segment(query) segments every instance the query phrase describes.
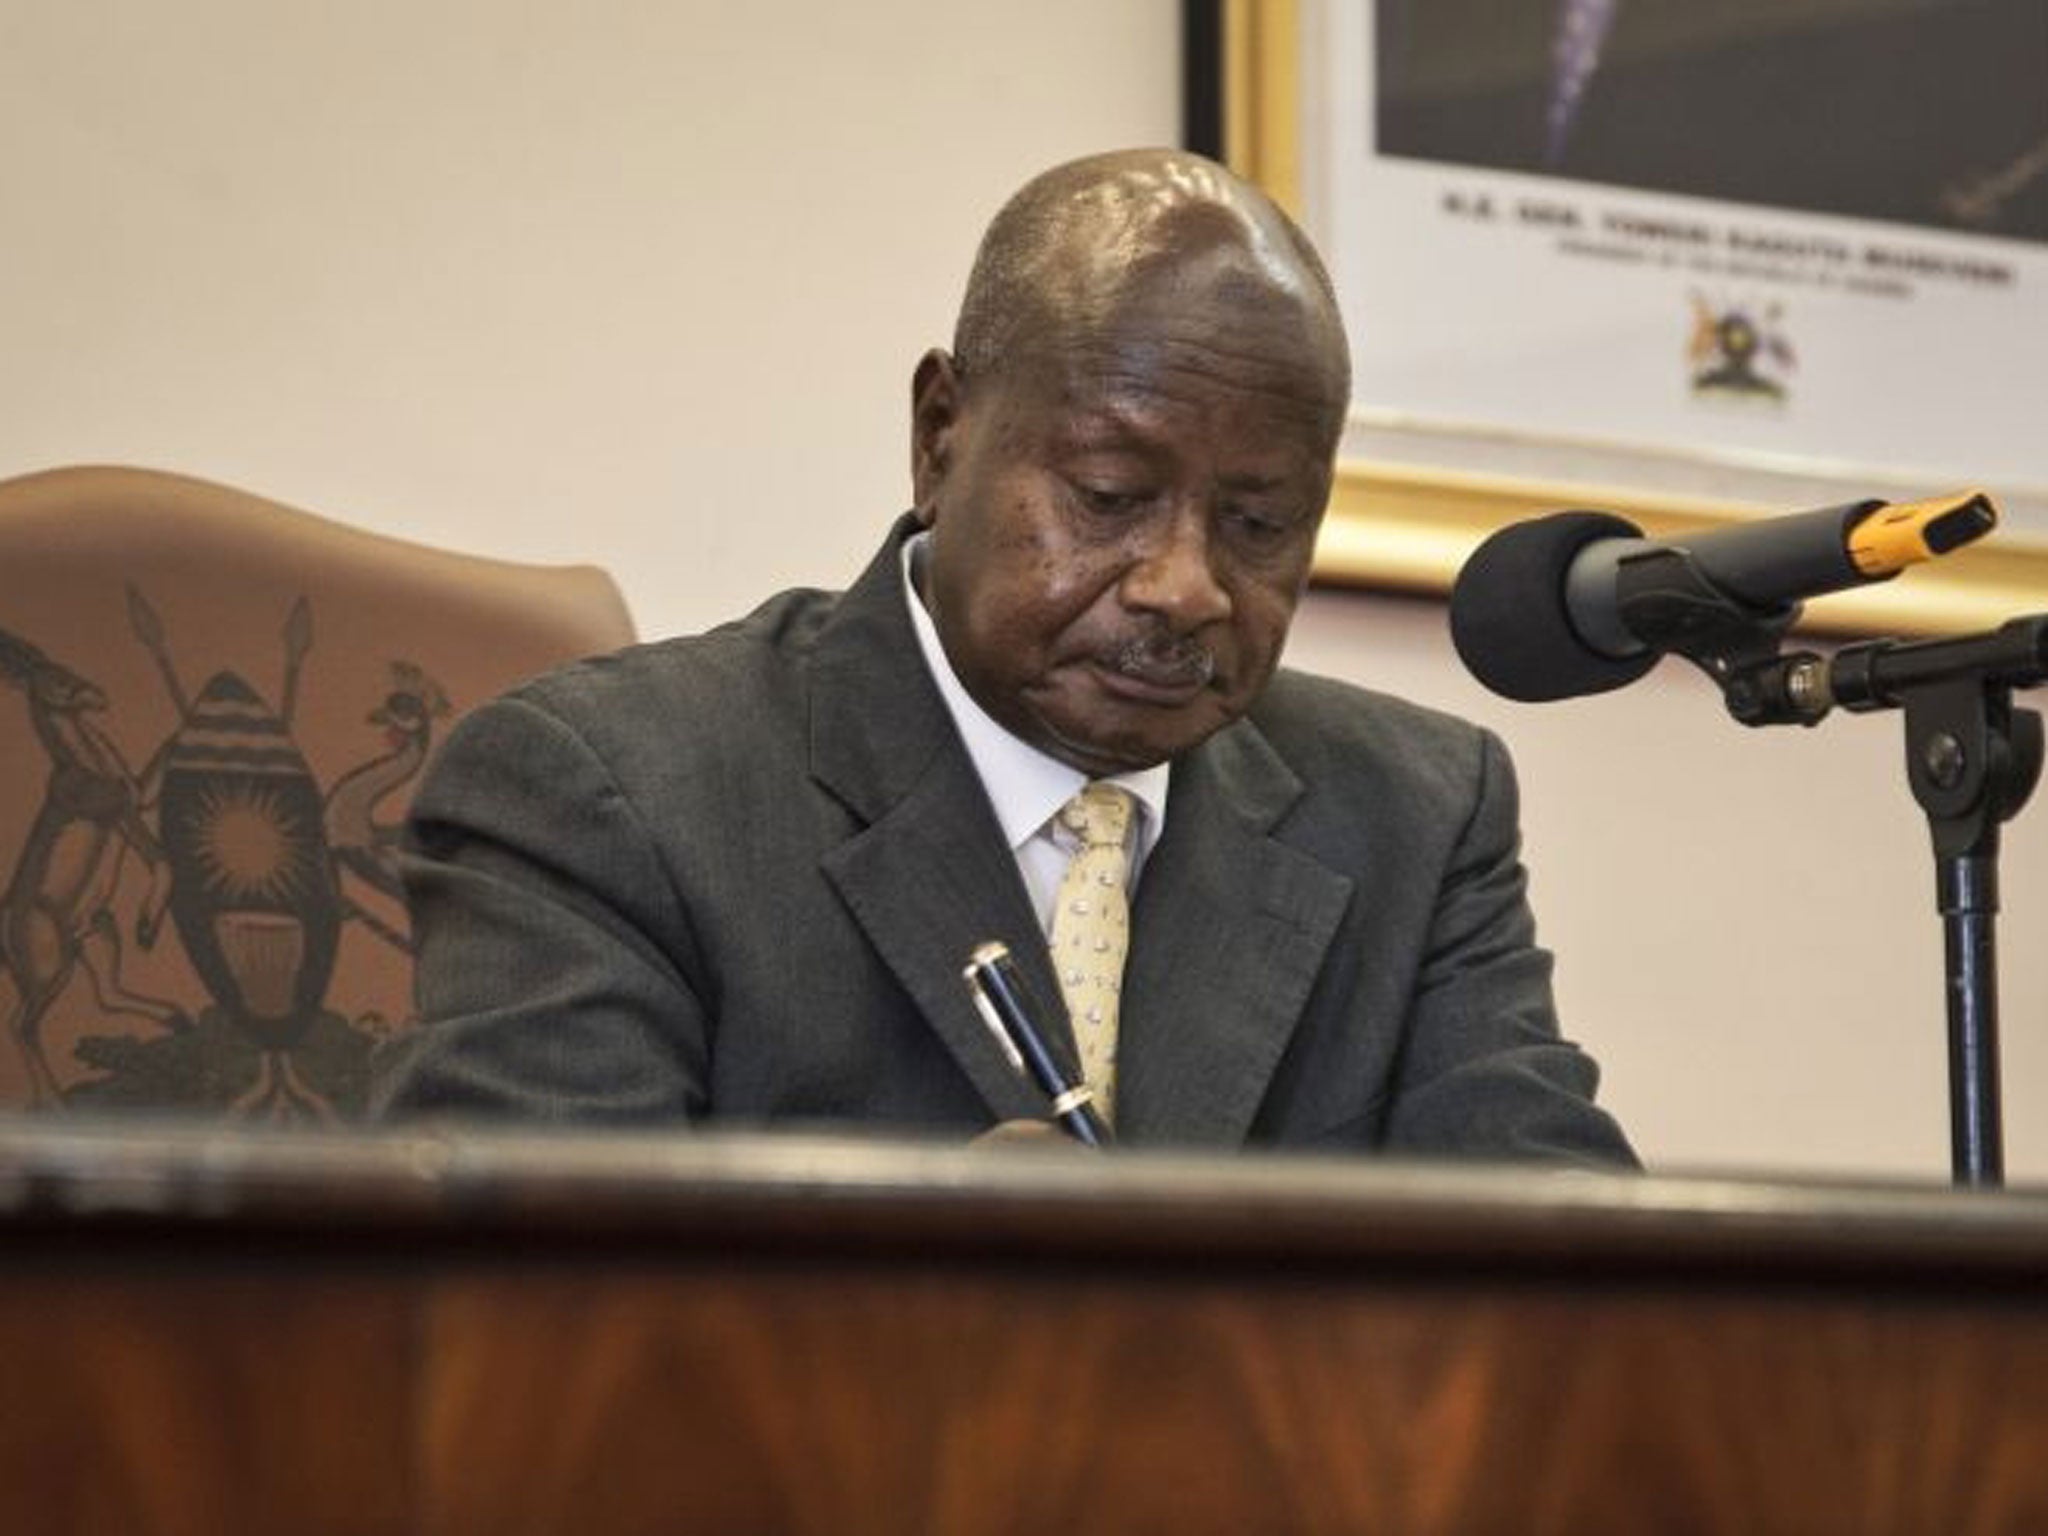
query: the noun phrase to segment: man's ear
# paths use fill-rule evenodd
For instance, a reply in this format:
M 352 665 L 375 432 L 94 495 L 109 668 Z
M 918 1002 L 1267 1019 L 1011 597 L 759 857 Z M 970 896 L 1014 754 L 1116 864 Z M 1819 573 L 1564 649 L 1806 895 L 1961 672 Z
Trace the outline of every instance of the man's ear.
M 948 352 L 934 348 L 923 355 L 913 374 L 913 441 L 912 466 L 914 507 L 920 521 L 929 528 L 936 514 L 938 493 L 952 462 L 955 432 L 961 409 L 962 384 L 956 364 Z

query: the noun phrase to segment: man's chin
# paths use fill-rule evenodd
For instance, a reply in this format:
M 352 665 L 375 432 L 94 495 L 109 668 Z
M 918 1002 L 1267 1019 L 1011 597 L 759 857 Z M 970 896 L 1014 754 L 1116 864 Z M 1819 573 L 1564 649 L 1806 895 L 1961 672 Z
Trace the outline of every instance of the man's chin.
M 1095 777 L 1151 768 L 1199 745 L 1233 718 L 1200 697 L 1193 702 L 1171 710 L 1147 706 L 1115 711 L 1109 718 L 1092 714 L 1084 718 L 1040 716 L 1033 744 L 1063 762 Z

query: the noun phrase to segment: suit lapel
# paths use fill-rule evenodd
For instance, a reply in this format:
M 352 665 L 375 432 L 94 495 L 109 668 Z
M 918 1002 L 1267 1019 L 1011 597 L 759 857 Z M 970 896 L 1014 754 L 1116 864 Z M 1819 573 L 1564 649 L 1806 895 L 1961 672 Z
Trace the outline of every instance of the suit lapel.
M 1176 764 L 1165 834 L 1145 868 L 1137 895 L 1120 1026 L 1119 1121 L 1124 1134 L 1136 1141 L 1241 1144 L 1308 999 L 1332 938 L 1353 895 L 1353 881 L 1268 833 L 1303 790 L 1300 782 L 1248 720 L 1230 728 Z
M 1036 918 L 987 796 L 926 668 L 904 606 L 899 545 L 915 529 L 905 523 L 842 601 L 818 636 L 811 673 L 809 752 L 813 777 L 867 825 L 825 856 L 821 866 L 860 927 L 998 1118 L 1042 1116 L 1043 1098 L 1009 1068 L 973 1007 L 961 973 L 974 947 L 993 938 L 1008 944 L 1043 999 L 1059 997 Z M 1064 1015 L 1049 1007 L 1064 1038 Z
M 823 858 L 822 867 L 857 922 L 998 1119 L 1043 1116 L 1043 1097 L 1008 1068 L 973 1008 L 960 972 L 975 945 L 993 938 L 1007 943 L 1046 1007 L 1050 1031 L 1072 1060 L 1072 1042 L 1042 934 L 988 798 L 924 664 L 904 606 L 899 545 L 914 529 L 906 519 L 818 633 L 811 670 L 809 748 L 813 777 L 865 825 Z M 1303 787 L 1251 722 L 1242 720 L 1175 765 L 1168 830 L 1148 861 L 1137 896 L 1123 1000 L 1119 1082 L 1119 1127 L 1131 1141 L 1241 1144 L 1309 997 L 1327 949 L 1352 895 L 1352 880 L 1268 835 Z

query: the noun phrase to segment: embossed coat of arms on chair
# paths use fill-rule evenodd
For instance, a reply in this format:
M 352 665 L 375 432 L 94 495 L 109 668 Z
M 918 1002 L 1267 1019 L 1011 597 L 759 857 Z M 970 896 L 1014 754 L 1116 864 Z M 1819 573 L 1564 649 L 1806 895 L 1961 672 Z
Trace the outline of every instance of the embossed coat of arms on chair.
M 428 756 L 455 714 L 550 664 L 629 643 L 633 628 L 614 582 L 591 566 L 535 567 L 438 550 L 362 531 L 205 481 L 139 470 L 79 467 L 0 482 L 0 1017 L 0 1107 L 182 1110 L 283 1122 L 347 1119 L 360 1107 L 374 1047 L 411 1020 L 411 952 L 395 857 L 404 810 Z

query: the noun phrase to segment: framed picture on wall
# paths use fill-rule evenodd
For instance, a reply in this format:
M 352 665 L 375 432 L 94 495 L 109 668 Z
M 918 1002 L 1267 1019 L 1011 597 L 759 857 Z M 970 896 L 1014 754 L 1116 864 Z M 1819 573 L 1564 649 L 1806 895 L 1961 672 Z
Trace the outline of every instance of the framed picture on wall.
M 1474 543 L 1503 522 L 1568 505 L 1615 509 L 1653 532 L 1875 496 L 1892 501 L 1981 487 L 1999 504 L 2005 525 L 1984 543 L 1885 584 L 1822 600 L 1808 614 L 1819 627 L 1928 633 L 1989 624 L 2048 605 L 2048 79 L 2048 7 L 2035 0 L 1226 0 L 1220 16 L 1226 156 L 1298 214 L 1328 259 L 1352 336 L 1355 399 L 1318 574 L 1326 580 L 1442 592 Z

